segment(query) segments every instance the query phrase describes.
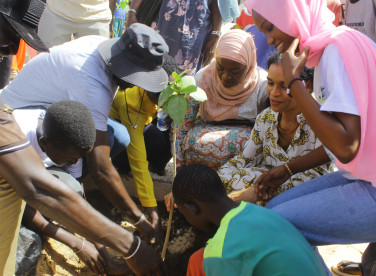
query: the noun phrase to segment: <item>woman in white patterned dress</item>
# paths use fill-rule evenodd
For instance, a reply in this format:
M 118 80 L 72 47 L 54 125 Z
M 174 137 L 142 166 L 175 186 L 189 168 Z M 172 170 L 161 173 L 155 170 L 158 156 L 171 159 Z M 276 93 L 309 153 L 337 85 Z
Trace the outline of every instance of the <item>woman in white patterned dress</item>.
M 243 201 L 255 202 L 268 199 L 304 182 L 333 171 L 335 167 L 331 162 L 324 148 L 307 123 L 293 98 L 288 95 L 285 87 L 281 62 L 281 57 L 280 53 L 275 53 L 268 59 L 268 78 L 267 91 L 269 95 L 271 106 L 258 115 L 251 137 L 242 153 L 230 160 L 219 169 L 218 173 L 226 187 L 230 197 L 237 201 Z M 258 186 L 263 186 L 263 193 L 258 193 Z

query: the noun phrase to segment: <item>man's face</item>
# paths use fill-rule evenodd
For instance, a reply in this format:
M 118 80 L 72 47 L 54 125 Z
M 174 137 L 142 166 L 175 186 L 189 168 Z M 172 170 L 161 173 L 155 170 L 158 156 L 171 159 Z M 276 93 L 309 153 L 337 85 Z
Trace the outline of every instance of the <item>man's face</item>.
M 1 13 L 0 15 L 0 57 L 6 56 L 9 55 L 15 55 L 17 52 L 19 47 L 19 43 L 21 38 L 18 34 L 4 17 Z

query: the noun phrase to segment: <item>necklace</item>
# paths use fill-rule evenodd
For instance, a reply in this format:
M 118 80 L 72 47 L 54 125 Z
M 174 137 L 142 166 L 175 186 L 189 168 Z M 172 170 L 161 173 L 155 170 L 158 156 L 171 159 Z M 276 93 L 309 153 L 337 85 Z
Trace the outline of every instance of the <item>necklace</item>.
M 281 113 L 279 113 L 278 118 L 278 125 L 277 127 L 278 131 L 282 134 L 290 134 L 296 131 L 299 126 L 299 122 L 296 126 L 289 130 L 284 130 L 280 127 Z
M 130 123 L 134 129 L 137 128 L 137 122 L 139 118 L 140 112 L 142 105 L 145 92 L 146 91 L 144 91 L 142 96 L 140 106 L 138 112 L 137 118 L 136 119 L 135 124 L 133 124 L 129 116 L 128 106 L 126 97 L 126 93 L 124 93 L 125 100 L 127 113 L 128 119 Z

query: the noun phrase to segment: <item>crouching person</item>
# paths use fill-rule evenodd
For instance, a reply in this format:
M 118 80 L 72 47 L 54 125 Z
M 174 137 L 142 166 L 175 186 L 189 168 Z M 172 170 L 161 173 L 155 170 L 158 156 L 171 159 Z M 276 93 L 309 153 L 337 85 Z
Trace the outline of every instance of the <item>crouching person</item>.
M 174 180 L 172 192 L 179 210 L 190 224 L 205 231 L 209 231 L 213 228 L 217 229 L 216 234 L 207 243 L 205 249 L 195 253 L 189 262 L 187 275 L 264 275 L 315 276 L 326 275 L 325 271 L 317 256 L 309 244 L 293 225 L 276 213 L 256 205 L 244 202 L 236 203 L 227 196 L 225 188 L 216 172 L 207 166 L 200 164 L 193 164 L 181 169 Z M 203 262 L 196 261 L 202 259 L 197 254 L 203 254 Z
M 77 179 L 81 178 L 82 171 L 82 158 L 93 149 L 96 136 L 95 125 L 90 110 L 82 103 L 71 101 L 63 101 L 52 104 L 46 111 L 42 109 L 18 109 L 13 112 L 16 120 L 22 131 L 26 136 L 49 172 L 82 196 L 84 191 Z M 37 235 L 42 234 L 55 239 L 69 246 L 92 271 L 99 273 L 115 267 L 110 261 L 105 250 L 101 245 L 102 256 L 91 242 L 82 239 L 45 219 L 38 211 L 26 204 L 24 212 L 17 251 L 16 270 L 17 275 L 32 273 L 36 266 L 41 252 L 41 240 Z

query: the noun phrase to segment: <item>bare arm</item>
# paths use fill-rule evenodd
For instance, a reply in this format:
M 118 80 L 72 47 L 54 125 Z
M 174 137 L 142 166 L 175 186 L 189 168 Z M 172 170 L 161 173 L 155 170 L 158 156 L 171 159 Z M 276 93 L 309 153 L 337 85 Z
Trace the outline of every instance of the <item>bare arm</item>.
M 111 162 L 110 157 L 110 147 L 108 139 L 108 135 L 106 131 L 100 131 L 96 130 L 96 141 L 92 152 L 87 155 L 87 162 L 90 173 L 103 194 L 113 205 L 123 212 L 130 216 L 135 220 L 137 220 L 142 216 L 142 212 L 138 208 L 127 192 L 118 173 Z
M 32 207 L 38 210 L 43 214 L 65 225 L 69 231 L 77 233 L 92 241 L 100 243 L 110 247 L 127 256 L 133 253 L 140 244 L 139 249 L 133 257 L 127 261 L 137 275 L 163 275 L 164 268 L 161 260 L 157 253 L 153 250 L 144 242 L 139 242 L 132 234 L 116 224 L 112 222 L 94 209 L 72 189 L 50 174 L 44 167 L 37 153 L 30 147 L 6 154 L 0 156 L 0 175 L 6 178 L 14 190 Z
M 320 106 L 306 90 L 303 84 L 299 82 L 297 82 L 292 85 L 291 94 L 300 107 L 304 116 L 314 133 L 327 148 L 343 163 L 348 163 L 356 156 L 360 143 L 360 117 L 356 115 L 341 113 L 329 113 L 324 111 L 320 111 Z
M 260 198 L 265 200 L 272 197 L 275 190 L 286 181 L 291 177 L 290 173 L 284 164 L 274 168 L 269 171 L 264 173 L 256 180 L 255 184 L 255 188 L 256 192 Z M 320 146 L 307 154 L 299 157 L 293 160 L 288 162 L 287 164 L 293 175 L 325 164 L 331 161 L 330 160 L 323 146 Z
M 348 163 L 356 156 L 360 143 L 360 116 L 344 113 L 331 113 L 320 111 L 320 106 L 311 96 L 306 90 L 304 85 L 300 81 L 295 81 L 291 87 L 290 92 L 302 111 L 305 118 L 315 134 L 320 140 L 337 158 L 341 163 Z M 282 61 L 285 83 L 289 83 L 294 77 L 299 76 L 302 71 L 307 60 L 309 49 L 305 49 L 301 55 L 298 56 L 294 55 L 299 44 L 299 39 L 295 38 L 289 48 L 283 55 Z
M 131 198 L 125 188 L 120 176 L 110 160 L 110 148 L 108 139 L 108 135 L 106 131 L 100 131 L 96 130 L 96 140 L 93 151 L 87 155 L 87 160 L 90 173 L 103 194 L 111 203 L 121 211 L 131 217 L 134 221 L 138 221 L 141 217 L 142 213 Z M 148 241 L 156 237 L 155 231 L 149 222 L 146 220 L 137 225 L 138 230 L 143 234 Z
M 323 146 L 320 146 L 312 151 L 305 155 L 295 159 L 287 163 L 293 174 L 294 174 L 308 170 L 325 164 L 331 161 L 327 154 Z
M 80 258 L 93 272 L 100 273 L 105 273 L 106 268 L 109 264 L 103 259 L 101 255 L 93 244 L 89 242 L 77 237 L 64 229 L 50 222 L 43 217 L 40 212 L 34 209 L 28 205 L 26 205 L 22 221 L 23 225 L 27 226 L 36 232 L 45 235 L 54 239 L 68 246 L 73 249 Z
M 129 11 L 126 18 L 126 26 L 124 27 L 128 28 L 131 24 L 136 23 L 137 23 L 137 18 L 135 13 L 131 11 Z M 137 11 L 140 6 L 141 5 L 143 0 L 132 0 L 130 4 L 130 9 Z
M 102 243 L 117 250 L 123 254 L 127 254 L 132 244 L 134 239 L 132 234 L 124 230 L 119 226 L 113 223 L 94 209 L 74 191 L 69 187 L 50 174 L 44 167 L 35 151 L 30 147 L 18 151 L 0 156 L 0 175 L 6 178 L 15 191 L 32 207 L 40 211 L 45 215 L 63 224 L 70 230 L 88 238 L 88 239 Z
M 214 56 L 214 50 L 216 46 L 219 39 L 219 36 L 215 35 L 211 35 L 211 37 L 202 52 L 202 54 L 204 57 L 203 64 L 204 66 L 210 63 Z M 221 31 L 222 19 L 218 6 L 218 2 L 217 0 L 213 0 L 210 7 L 212 15 L 212 31 Z

